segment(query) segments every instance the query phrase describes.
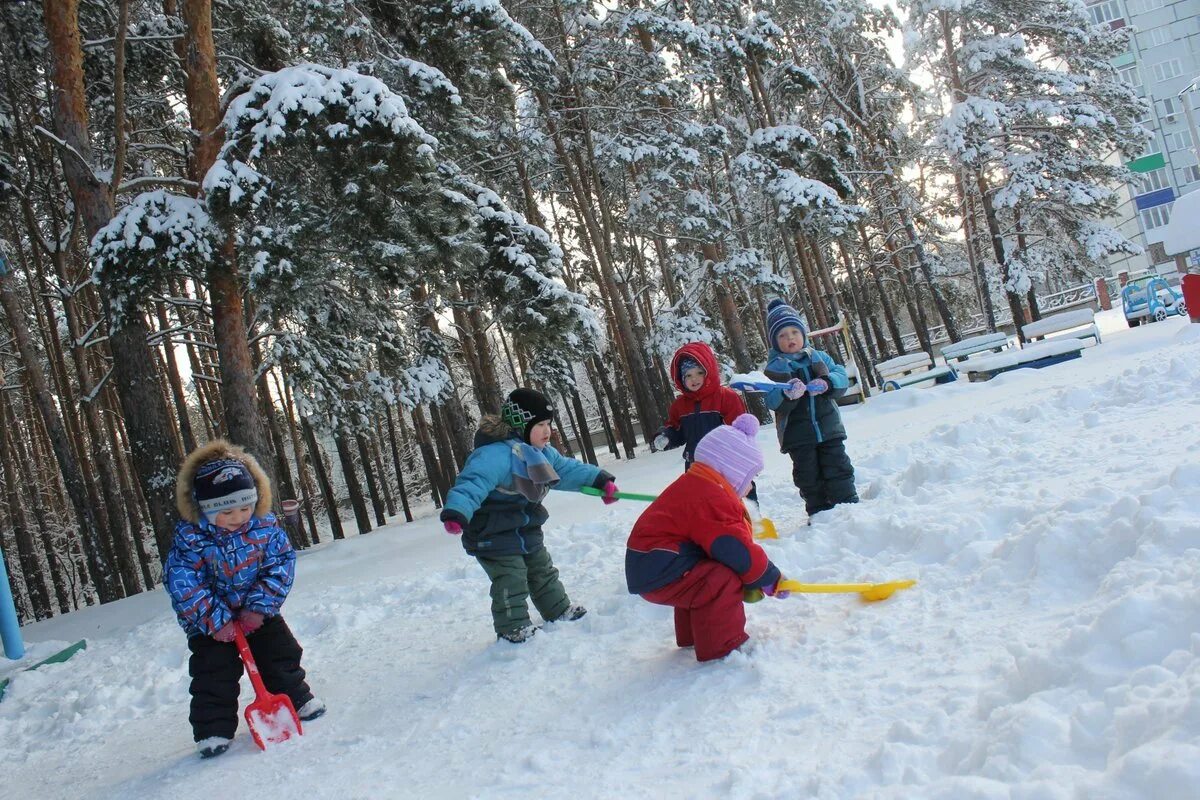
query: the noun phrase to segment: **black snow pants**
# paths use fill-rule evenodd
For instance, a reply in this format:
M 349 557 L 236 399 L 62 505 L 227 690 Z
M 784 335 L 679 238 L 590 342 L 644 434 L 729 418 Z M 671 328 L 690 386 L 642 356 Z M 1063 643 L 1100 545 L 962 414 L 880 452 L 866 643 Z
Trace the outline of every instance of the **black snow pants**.
M 189 664 L 191 703 L 189 720 L 193 728 L 194 740 L 198 742 L 210 737 L 233 738 L 238 724 L 240 683 L 243 667 L 236 645 L 218 641 L 210 636 L 198 635 L 189 638 L 188 645 L 191 652 Z M 266 688 L 269 692 L 287 694 L 297 711 L 313 697 L 300 664 L 302 649 L 282 617 L 277 615 L 266 619 L 258 630 L 246 637 Z
M 842 503 L 856 503 L 859 499 L 856 492 L 853 466 L 845 449 L 844 437 L 800 448 L 789 451 L 793 464 L 793 480 L 806 504 L 806 510 L 809 517 Z

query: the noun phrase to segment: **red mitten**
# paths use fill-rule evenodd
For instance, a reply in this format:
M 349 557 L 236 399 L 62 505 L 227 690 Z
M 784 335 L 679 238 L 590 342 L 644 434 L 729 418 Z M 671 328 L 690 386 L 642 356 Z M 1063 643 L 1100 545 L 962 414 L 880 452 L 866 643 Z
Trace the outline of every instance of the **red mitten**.
M 213 638 L 218 641 L 227 643 L 235 641 L 235 627 L 233 621 L 227 623 L 213 634 Z
M 261 627 L 265 619 L 263 614 L 255 611 L 243 610 L 239 615 L 238 619 L 241 625 L 244 634 L 248 635 L 253 633 Z
M 447 534 L 456 535 L 461 535 L 463 531 L 461 524 L 453 520 L 448 520 L 444 522 L 444 529 Z

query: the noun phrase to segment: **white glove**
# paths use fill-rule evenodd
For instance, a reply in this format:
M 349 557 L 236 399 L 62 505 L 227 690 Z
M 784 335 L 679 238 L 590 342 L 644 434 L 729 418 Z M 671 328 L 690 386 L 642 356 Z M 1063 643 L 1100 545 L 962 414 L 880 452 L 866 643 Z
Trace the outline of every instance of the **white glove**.
M 789 381 L 790 388 L 783 391 L 784 396 L 790 400 L 797 400 L 805 394 L 806 390 L 806 385 L 800 378 L 794 378 Z
M 670 442 L 664 434 L 659 434 L 654 438 L 653 443 L 655 450 L 665 450 Z

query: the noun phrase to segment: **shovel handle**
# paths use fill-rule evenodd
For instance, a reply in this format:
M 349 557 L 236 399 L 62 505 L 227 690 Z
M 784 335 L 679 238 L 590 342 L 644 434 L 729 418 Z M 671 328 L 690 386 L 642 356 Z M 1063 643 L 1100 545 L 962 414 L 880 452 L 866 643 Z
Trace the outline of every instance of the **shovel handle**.
M 792 386 L 786 383 L 770 382 L 759 382 L 735 381 L 730 384 L 730 388 L 742 391 L 768 392 L 777 388 L 782 389 L 787 389 Z
M 803 583 L 785 578 L 779 582 L 778 589 L 801 593 L 860 593 L 868 600 L 885 599 L 896 591 L 909 588 L 917 583 L 914 579 L 877 583 L 848 583 L 844 584 L 826 583 Z
M 613 496 L 618 499 L 634 500 L 647 502 L 651 502 L 659 498 L 657 495 L 644 494 L 616 491 Z M 598 488 L 587 486 L 589 487 L 582 487 L 579 491 L 584 494 L 592 496 L 600 497 L 604 496 L 604 492 Z
M 263 698 L 268 696 L 269 694 L 262 679 L 240 623 L 236 619 L 233 623 L 235 636 L 234 640 L 256 693 L 256 698 Z

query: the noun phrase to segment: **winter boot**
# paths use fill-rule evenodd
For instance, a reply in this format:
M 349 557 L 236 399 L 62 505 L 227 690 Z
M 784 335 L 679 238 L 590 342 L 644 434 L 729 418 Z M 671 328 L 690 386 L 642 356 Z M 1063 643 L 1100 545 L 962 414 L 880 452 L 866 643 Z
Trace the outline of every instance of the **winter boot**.
M 497 638 L 518 644 L 525 642 L 532 638 L 540 629 L 539 627 L 530 625 L 511 631 L 497 634 Z
M 297 710 L 297 714 L 300 720 L 307 722 L 315 719 L 323 715 L 327 709 L 325 704 L 321 700 L 314 697 L 307 702 Z
M 585 607 L 575 604 L 571 604 L 560 616 L 553 621 L 557 622 L 570 621 L 575 621 L 583 617 L 587 612 Z
M 226 752 L 231 744 L 232 739 L 216 736 L 197 741 L 196 745 L 200 758 L 205 759 L 216 757 Z

